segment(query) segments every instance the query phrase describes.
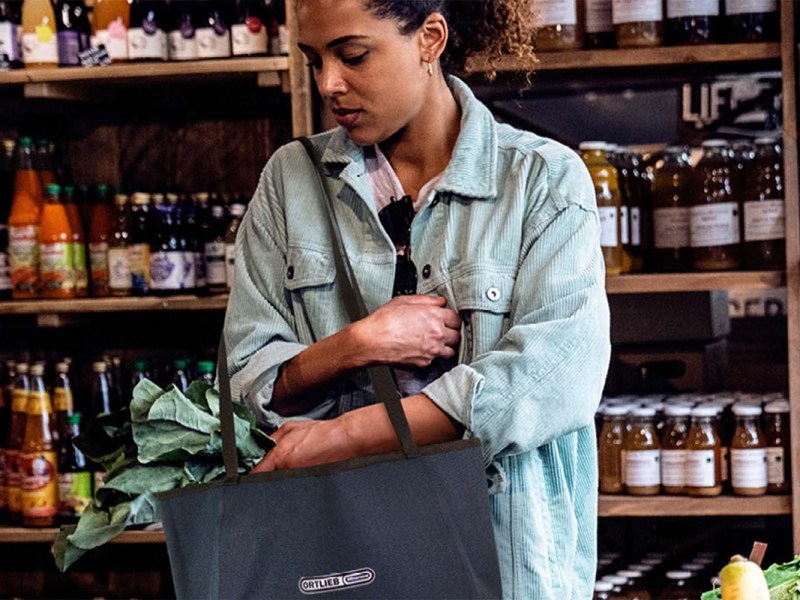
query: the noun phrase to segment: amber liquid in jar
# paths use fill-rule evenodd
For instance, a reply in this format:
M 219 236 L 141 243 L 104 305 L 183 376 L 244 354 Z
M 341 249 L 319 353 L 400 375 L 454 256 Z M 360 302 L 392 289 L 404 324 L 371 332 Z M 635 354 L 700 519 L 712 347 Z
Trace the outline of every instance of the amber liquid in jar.
M 584 45 L 586 49 L 606 49 L 615 47 L 615 36 L 612 13 L 612 0 L 585 0 L 585 4 L 586 10 L 585 14 L 586 32 L 584 38 Z
M 743 198 L 744 236 L 744 258 L 746 266 L 753 269 L 783 269 L 785 262 L 785 220 L 783 166 L 782 150 L 779 141 L 773 138 L 759 138 L 756 142 L 756 150 L 754 163 L 746 172 Z
M 780 36 L 779 8 L 780 0 L 725 0 L 725 31 L 730 42 L 739 43 L 773 41 L 777 41 Z
M 767 456 L 768 481 L 767 492 L 771 494 L 785 494 L 791 491 L 791 452 L 789 416 L 789 402 L 785 400 L 777 400 L 767 404 L 765 408 L 765 423 L 764 433 Z
M 622 463 L 626 429 L 626 423 L 625 416 L 629 410 L 624 407 L 607 407 L 604 411 L 603 420 L 598 443 L 599 485 L 600 493 L 609 494 L 618 494 L 624 492 L 623 467 Z
M 606 153 L 607 144 L 603 142 L 585 142 L 580 145 L 582 157 L 590 173 L 595 189 L 597 204 L 601 227 L 601 244 L 607 275 L 620 275 L 623 271 L 624 262 L 622 240 L 622 210 L 617 170 L 611 165 L 607 158 Z
M 717 411 L 710 407 L 699 407 L 692 410 L 692 418 L 687 441 L 686 482 L 686 490 L 689 495 L 696 496 L 718 496 L 722 491 L 721 468 L 720 469 L 721 451 L 720 437 L 714 421 Z
M 722 20 L 720 13 L 720 0 L 666 0 L 667 13 L 666 26 L 666 34 L 668 43 L 675 45 L 685 45 L 717 43 L 720 39 Z
M 655 164 L 652 197 L 653 246 L 652 257 L 654 270 L 668 272 L 684 272 L 689 270 L 691 265 L 689 200 L 688 196 L 691 173 L 691 164 L 688 149 L 674 146 L 665 148 L 662 157 Z
M 638 408 L 631 411 L 630 422 L 630 430 L 626 436 L 625 449 L 625 483 L 627 493 L 631 495 L 646 496 L 659 494 L 661 488 L 660 457 L 660 446 L 655 426 L 653 420 L 656 414 L 656 410 L 651 408 Z
M 666 423 L 662 437 L 661 450 L 661 468 L 663 493 L 678 495 L 686 493 L 686 472 L 687 446 L 689 431 L 689 417 L 692 410 L 687 406 L 669 406 L 665 408 Z
M 649 47 L 662 46 L 664 39 L 663 8 L 661 0 L 613 0 L 613 19 L 617 44 L 620 48 L 631 47 Z
M 583 49 L 585 28 L 584 21 L 584 0 L 552 0 L 544 3 L 537 3 L 539 26 L 536 31 L 535 46 L 537 51 L 555 51 L 578 50 Z
M 732 490 L 735 495 L 746 496 L 760 496 L 767 493 L 767 469 L 766 444 L 759 422 L 762 412 L 761 406 L 745 405 L 738 404 L 733 407 L 733 411 L 736 418 L 736 428 L 731 443 L 731 476 Z

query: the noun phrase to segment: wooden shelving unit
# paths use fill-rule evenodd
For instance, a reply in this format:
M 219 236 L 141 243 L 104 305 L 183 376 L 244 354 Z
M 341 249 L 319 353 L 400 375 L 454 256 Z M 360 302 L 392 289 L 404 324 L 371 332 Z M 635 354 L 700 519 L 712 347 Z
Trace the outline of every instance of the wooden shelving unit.
M 791 495 L 781 496 L 767 496 L 751 498 L 731 496 L 704 498 L 681 496 L 662 496 L 643 497 L 600 495 L 598 513 L 600 517 L 686 517 L 737 516 L 775 516 L 792 514 L 792 499 Z
M 693 273 L 677 274 L 644 274 L 612 276 L 606 278 L 606 289 L 608 294 L 622 294 L 705 291 L 735 289 L 768 289 L 787 285 L 784 271 L 744 271 L 736 272 Z
M 0 527 L 0 544 L 19 543 L 52 543 L 55 539 L 58 532 L 58 528 L 47 528 L 37 529 L 18 527 Z M 111 543 L 120 544 L 156 544 L 165 542 L 165 538 L 162 531 L 144 531 L 138 530 L 124 532 L 111 541 Z
M 210 296 L 185 295 L 161 297 L 154 296 L 142 297 L 110 298 L 92 298 L 69 300 L 40 300 L 0 302 L 0 315 L 92 313 L 151 311 L 165 311 L 223 310 L 227 307 L 228 295 Z

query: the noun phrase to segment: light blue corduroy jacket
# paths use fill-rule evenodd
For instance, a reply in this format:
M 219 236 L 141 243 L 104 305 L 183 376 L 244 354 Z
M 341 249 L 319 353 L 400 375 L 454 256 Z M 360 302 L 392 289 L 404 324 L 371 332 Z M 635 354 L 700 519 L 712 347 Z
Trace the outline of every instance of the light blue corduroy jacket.
M 592 182 L 579 156 L 561 144 L 499 123 L 461 80 L 450 78 L 451 89 L 462 111 L 461 130 L 450 163 L 435 188 L 435 198 L 416 215 L 412 227 L 412 257 L 419 271 L 418 293 L 442 296 L 464 319 L 458 366 L 428 385 L 423 392 L 482 441 L 505 598 L 563 600 L 591 598 L 595 571 L 596 549 L 597 462 L 593 418 L 604 384 L 610 353 L 608 306 L 604 290 L 604 265 L 599 243 L 600 231 Z M 349 322 L 338 291 L 322 195 L 312 167 L 299 142 L 280 148 L 266 166 L 237 238 L 236 276 L 224 325 L 234 397 L 243 399 L 268 425 L 279 426 L 283 420 L 269 407 L 278 368 L 309 345 L 342 329 Z M 373 311 L 391 299 L 396 255 L 394 245 L 379 223 L 361 148 L 351 142 L 341 128 L 312 137 L 321 153 L 337 198 L 336 213 L 368 310 Z M 365 373 L 333 386 L 328 398 L 304 418 L 331 418 L 374 401 Z

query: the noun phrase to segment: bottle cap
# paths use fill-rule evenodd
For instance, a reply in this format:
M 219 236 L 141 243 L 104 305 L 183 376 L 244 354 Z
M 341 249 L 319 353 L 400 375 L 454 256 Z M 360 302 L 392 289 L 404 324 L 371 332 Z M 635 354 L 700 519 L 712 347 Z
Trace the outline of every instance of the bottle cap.
M 42 376 L 44 373 L 44 365 L 40 364 L 36 364 L 31 367 L 30 372 L 32 376 Z
M 628 569 L 638 571 L 641 573 L 645 573 L 653 570 L 653 566 L 645 564 L 635 564 L 631 564 Z
M 32 138 L 27 136 L 26 136 L 19 138 L 19 142 L 18 142 L 20 147 L 25 147 L 27 148 L 32 147 L 33 143 Z
M 69 365 L 65 362 L 58 362 L 56 365 L 56 372 L 60 374 L 64 374 L 68 373 L 69 369 Z
M 198 361 L 197 365 L 197 369 L 199 373 L 204 374 L 214 374 L 214 366 L 215 366 L 213 361 Z
M 692 417 L 697 417 L 701 418 L 706 417 L 714 417 L 718 415 L 718 407 L 714 406 L 705 405 L 699 406 L 692 409 L 691 414 Z
M 687 571 L 694 573 L 705 570 L 705 565 L 699 563 L 693 562 L 689 562 L 691 563 L 686 563 L 681 565 L 681 569 Z
M 21 362 L 16 365 L 16 367 L 17 373 L 22 374 L 27 374 L 29 371 L 29 366 L 26 362 Z
M 579 149 L 583 151 L 606 151 L 610 145 L 607 142 L 599 141 L 584 141 L 579 144 Z
M 783 399 L 781 400 L 774 400 L 768 403 L 764 408 L 764 412 L 768 414 L 789 413 L 790 411 L 790 404 L 788 400 Z
M 230 210 L 231 214 L 235 217 L 241 217 L 245 214 L 246 210 L 246 205 L 238 203 L 232 204 Z
M 759 416 L 763 413 L 761 406 L 758 406 L 750 404 L 738 403 L 733 406 L 732 410 L 734 415 L 739 416 L 750 416 L 754 417 Z
M 183 370 L 187 368 L 187 361 L 183 359 L 176 359 L 173 364 L 174 368 L 176 369 Z
M 670 417 L 686 417 L 691 414 L 692 408 L 688 406 L 678 404 L 680 405 L 667 405 L 664 410 L 665 416 Z
M 94 372 L 97 373 L 105 373 L 107 370 L 107 366 L 106 362 L 102 361 L 97 361 L 93 363 L 92 367 Z
M 67 416 L 67 423 L 70 425 L 79 425 L 81 421 L 81 417 L 82 418 L 80 413 L 74 413 Z
M 45 195 L 50 196 L 59 196 L 61 191 L 61 187 L 57 184 L 47 184 L 45 187 Z
M 701 146 L 704 148 L 717 148 L 724 147 L 728 145 L 728 141 L 721 139 L 709 139 L 702 142 Z
M 666 574 L 667 579 L 676 580 L 688 579 L 692 577 L 692 573 L 688 571 L 682 570 L 677 570 L 675 571 L 668 571 Z
M 145 205 L 150 203 L 151 199 L 151 195 L 147 193 L 139 192 L 135 192 L 132 199 L 134 205 Z
M 123 194 L 116 194 L 114 198 L 114 201 L 116 205 L 121 206 L 125 205 L 129 202 L 129 198 L 127 195 Z

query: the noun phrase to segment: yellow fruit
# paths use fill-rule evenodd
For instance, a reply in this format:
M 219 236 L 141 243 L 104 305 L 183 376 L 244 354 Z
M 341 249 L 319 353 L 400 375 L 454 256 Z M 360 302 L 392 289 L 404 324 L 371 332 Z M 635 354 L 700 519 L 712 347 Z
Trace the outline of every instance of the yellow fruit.
M 769 590 L 762 570 L 759 566 L 741 556 L 737 555 L 732 557 L 730 563 L 722 569 L 720 575 L 722 600 L 770 600 Z

